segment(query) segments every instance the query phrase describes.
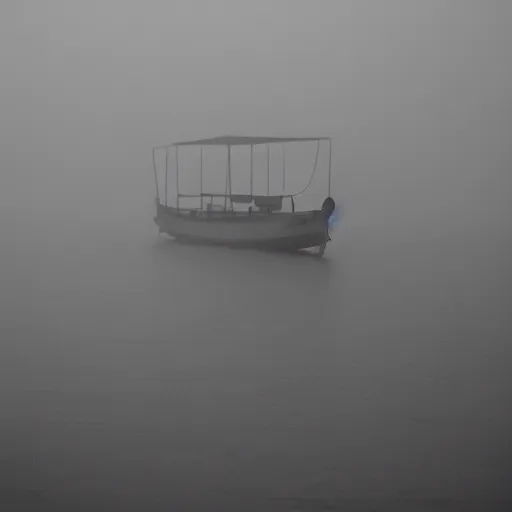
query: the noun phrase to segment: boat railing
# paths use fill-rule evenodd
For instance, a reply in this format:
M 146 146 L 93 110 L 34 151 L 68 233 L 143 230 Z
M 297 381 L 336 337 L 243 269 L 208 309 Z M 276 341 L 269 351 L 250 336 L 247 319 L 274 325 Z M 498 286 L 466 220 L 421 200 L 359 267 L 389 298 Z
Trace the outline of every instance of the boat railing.
M 294 196 L 292 194 L 280 195 L 261 195 L 239 194 L 233 194 L 211 193 L 197 193 L 193 194 L 179 193 L 178 196 L 185 198 L 199 198 L 203 197 L 216 198 L 232 198 L 238 202 L 251 202 L 256 199 L 281 198 L 289 198 Z
M 166 206 L 159 203 L 158 211 L 162 214 L 169 214 L 187 217 L 216 218 L 249 217 L 264 217 L 271 213 L 277 215 L 296 215 L 306 217 L 314 217 L 322 214 L 321 210 L 313 210 L 297 212 L 283 211 L 272 212 L 265 209 L 254 209 L 250 208 L 246 210 L 224 209 L 218 205 L 218 209 L 184 208 L 182 207 L 178 208 L 171 206 Z
M 203 204 L 202 200 L 206 198 L 210 199 L 210 205 L 213 205 L 216 198 L 224 199 L 224 205 L 221 211 L 232 211 L 235 204 L 242 205 L 249 205 L 249 209 L 256 207 L 258 211 L 267 213 L 278 212 L 283 209 L 283 199 L 288 198 L 291 202 L 291 211 L 294 212 L 295 210 L 293 195 L 262 195 L 240 194 L 203 193 L 190 194 L 180 193 L 176 195 L 178 200 L 182 198 L 187 199 L 192 199 L 194 198 L 201 199 L 201 210 Z M 228 200 L 230 207 L 228 209 Z

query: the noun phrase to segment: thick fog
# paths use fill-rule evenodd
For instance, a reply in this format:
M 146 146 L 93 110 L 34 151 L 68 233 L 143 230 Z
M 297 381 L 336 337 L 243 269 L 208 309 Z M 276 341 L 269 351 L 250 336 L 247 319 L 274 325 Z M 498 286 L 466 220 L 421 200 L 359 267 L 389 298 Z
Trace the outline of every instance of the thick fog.
M 336 505 L 343 499 L 385 501 L 392 511 L 409 499 L 441 499 L 433 505 L 454 511 L 450 500 L 487 509 L 485 499 L 504 498 L 509 465 L 504 454 L 510 439 L 510 291 L 512 159 L 512 4 L 504 0 L 396 0 L 124 1 L 4 0 L 0 6 L 0 231 L 2 413 L 0 492 L 20 500 L 37 488 L 37 505 L 62 503 L 72 511 L 77 502 L 128 508 L 117 499 L 126 493 L 146 504 L 163 493 L 165 474 L 176 484 L 163 502 L 172 510 L 188 510 L 209 508 L 197 497 L 203 492 L 232 491 L 246 511 L 251 500 L 264 497 L 260 510 L 270 510 L 268 500 L 310 496 Z M 226 134 L 267 136 L 332 136 L 332 197 L 343 206 L 343 217 L 322 261 L 177 247 L 159 239 L 153 220 L 155 193 L 150 149 L 161 144 Z M 315 144 L 288 174 L 293 193 L 307 184 L 314 160 Z M 300 197 L 301 205 L 318 209 L 325 195 L 325 153 L 313 185 L 313 201 Z M 176 402 L 159 402 L 169 388 L 193 390 Z M 216 510 L 227 510 L 229 498 L 217 494 L 205 500 Z M 248 168 L 242 152 L 236 155 L 241 175 L 233 182 L 242 189 Z M 197 154 L 191 164 L 188 186 L 197 184 Z M 154 469 L 157 483 L 147 484 L 143 472 Z M 176 465 L 159 457 L 172 447 Z M 135 423 L 143 438 L 127 432 Z M 435 452 L 440 459 L 423 464 Z M 238 388 L 237 400 L 226 398 Z M 169 417 L 175 410 L 179 427 Z
M 405 211 L 410 221 L 467 223 L 473 228 L 505 227 L 510 183 L 509 144 L 511 127 L 510 9 L 507 2 L 491 1 L 422 2 L 418 1 L 306 2 L 144 2 L 91 1 L 77 3 L 52 1 L 7 1 L 1 6 L 2 104 L 1 137 L 2 199 L 14 207 L 29 206 L 36 211 L 106 212 L 120 208 L 134 212 L 146 198 L 154 196 L 149 148 L 177 140 L 229 133 L 256 135 L 328 135 L 334 137 L 334 179 L 337 190 L 364 221 L 394 224 Z

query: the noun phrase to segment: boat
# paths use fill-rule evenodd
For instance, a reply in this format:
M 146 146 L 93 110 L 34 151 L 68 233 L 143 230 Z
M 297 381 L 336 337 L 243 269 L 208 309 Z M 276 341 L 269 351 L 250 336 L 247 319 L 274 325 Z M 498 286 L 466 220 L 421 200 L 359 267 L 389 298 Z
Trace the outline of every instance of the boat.
M 156 215 L 154 219 L 160 233 L 164 233 L 177 240 L 185 242 L 277 251 L 297 251 L 316 248 L 316 254 L 322 257 L 330 239 L 329 226 L 336 207 L 335 202 L 331 196 L 331 137 L 269 137 L 221 136 L 212 138 L 180 142 L 154 147 L 152 155 L 156 190 Z M 293 194 L 285 194 L 286 163 L 284 157 L 284 145 L 299 142 L 316 142 L 316 156 L 313 170 L 309 182 L 303 190 Z M 296 211 L 294 198 L 306 191 L 317 171 L 320 149 L 327 145 L 328 157 L 327 196 L 320 208 L 315 210 Z M 225 174 L 224 193 L 215 193 L 203 190 L 203 148 L 220 145 L 226 148 L 227 165 Z M 196 194 L 185 194 L 180 192 L 180 165 L 179 150 L 190 145 L 200 149 L 199 190 Z M 232 193 L 232 148 L 239 146 L 250 148 L 250 184 L 245 194 Z M 267 195 L 254 194 L 253 180 L 254 168 L 254 147 L 263 145 L 267 148 Z M 270 163 L 270 146 L 281 145 L 283 158 L 282 172 L 283 190 L 280 195 L 271 195 L 269 183 Z M 171 206 L 168 202 L 169 155 L 174 151 L 175 160 L 175 204 Z M 164 198 L 161 200 L 156 154 L 165 150 L 165 173 Z M 198 202 L 197 207 L 179 207 L 184 198 Z M 285 211 L 285 203 L 289 206 Z

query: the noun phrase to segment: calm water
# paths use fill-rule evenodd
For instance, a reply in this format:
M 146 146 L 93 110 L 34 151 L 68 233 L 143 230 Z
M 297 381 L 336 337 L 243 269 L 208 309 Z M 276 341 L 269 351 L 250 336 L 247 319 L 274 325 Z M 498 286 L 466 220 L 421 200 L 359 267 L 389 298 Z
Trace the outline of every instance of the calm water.
M 74 217 L 47 214 L 31 219 L 3 220 L 0 388 L 0 502 L 14 509 L 55 510 L 394 510 L 490 510 L 497 499 L 506 499 L 510 473 L 511 388 L 509 259 L 511 255 L 509 234 L 499 230 L 413 229 L 397 222 L 388 230 L 356 224 L 349 218 L 322 259 L 183 246 L 158 236 L 148 214 L 125 219 L 80 221 Z

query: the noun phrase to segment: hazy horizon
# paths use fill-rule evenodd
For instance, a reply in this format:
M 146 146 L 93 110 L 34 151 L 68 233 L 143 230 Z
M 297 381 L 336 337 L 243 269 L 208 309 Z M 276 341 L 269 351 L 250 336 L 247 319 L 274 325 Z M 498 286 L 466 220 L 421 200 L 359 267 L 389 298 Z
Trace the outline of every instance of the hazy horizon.
M 0 447 L 0 503 L 29 498 L 34 506 L 137 508 L 189 510 L 250 509 L 250 502 L 258 510 L 291 510 L 290 498 L 304 497 L 300 510 L 321 510 L 329 504 L 361 510 L 425 510 L 486 510 L 492 500 L 508 498 L 511 378 L 511 265 L 512 3 L 493 1 L 209 1 L 122 1 L 5 0 L 0 8 L 0 240 L 1 244 Z M 171 142 L 228 134 L 282 136 L 332 136 L 333 196 L 345 213 L 323 260 L 181 247 L 159 238 L 152 220 L 155 196 L 150 148 Z M 290 168 L 290 188 L 299 189 L 308 181 L 314 149 Z M 302 205 L 320 207 L 324 184 L 321 173 L 313 183 L 314 199 L 302 198 Z

